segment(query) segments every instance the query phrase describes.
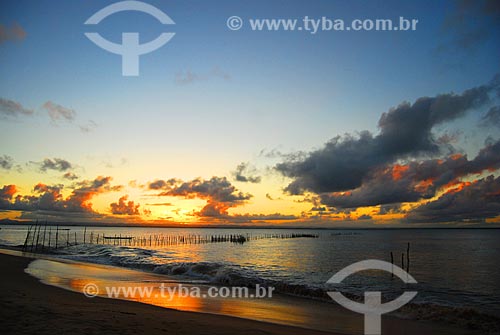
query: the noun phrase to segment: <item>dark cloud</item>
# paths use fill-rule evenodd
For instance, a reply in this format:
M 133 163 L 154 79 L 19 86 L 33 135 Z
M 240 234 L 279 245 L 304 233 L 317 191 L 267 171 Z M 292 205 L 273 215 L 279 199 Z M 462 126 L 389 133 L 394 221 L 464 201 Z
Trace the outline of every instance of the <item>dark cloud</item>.
M 173 206 L 173 204 L 168 202 L 164 202 L 166 203 L 148 203 L 145 205 L 152 206 Z
M 0 98 L 0 117 L 4 118 L 8 117 L 13 118 L 11 117 L 26 116 L 31 116 L 34 114 L 33 110 L 25 108 L 19 103 L 11 100 Z
M 473 160 L 469 160 L 465 155 L 456 154 L 444 159 L 435 159 L 411 162 L 405 165 L 394 164 L 374 171 L 365 179 L 360 187 L 346 192 L 326 193 L 320 195 L 322 203 L 330 207 L 343 208 L 353 208 L 378 205 L 395 204 L 405 202 L 413 202 L 434 197 L 439 190 L 461 183 L 460 179 L 467 176 L 481 173 L 485 171 L 494 171 L 500 168 L 500 140 L 483 148 Z
M 13 195 L 16 191 L 15 185 L 4 186 L 0 195 L 2 200 L 0 203 L 0 209 L 7 210 L 14 210 L 35 212 L 36 211 L 59 212 L 64 212 L 93 213 L 91 199 L 98 194 L 120 190 L 122 186 L 110 186 L 111 177 L 100 177 L 93 180 L 87 180 L 75 184 L 71 193 L 68 197 L 64 198 L 62 194 L 63 185 L 48 185 L 40 183 L 34 186 L 33 195 L 17 195 L 14 199 Z
M 171 188 L 180 182 L 180 180 L 172 178 L 173 179 L 165 180 L 156 180 L 148 184 L 148 188 L 151 190 L 171 189 L 169 188 Z
M 444 194 L 436 200 L 420 206 L 410 212 L 407 216 L 408 222 L 454 222 L 483 221 L 487 218 L 493 218 L 500 215 L 500 177 L 495 177 L 492 175 L 471 183 L 467 183 L 458 189 L 452 190 Z
M 70 180 L 75 180 L 79 178 L 77 175 L 71 172 L 68 172 L 63 175 L 64 180 L 65 179 Z
M 10 26 L 12 27 L 7 27 L 1 24 L 0 25 L 0 44 L 1 44 L 7 41 L 20 41 L 25 39 L 26 35 L 26 33 L 22 26 L 15 22 Z
M 490 108 L 488 112 L 484 115 L 481 121 L 480 125 L 484 127 L 494 126 L 495 127 L 500 127 L 500 106 L 495 106 L 491 108 Z
M 258 171 L 248 163 L 242 162 L 237 166 L 235 171 L 231 172 L 236 182 L 237 181 L 241 182 L 260 183 L 261 181 L 261 177 L 254 174 Z
M 132 201 L 127 201 L 128 197 L 127 195 L 120 197 L 119 201 L 116 203 L 112 203 L 110 204 L 111 212 L 116 215 L 139 215 L 139 209 L 140 205 L 138 203 L 137 205 Z
M 226 177 L 214 177 L 210 179 L 206 180 L 199 178 L 185 182 L 175 179 L 171 179 L 167 181 L 161 180 L 157 180 L 149 184 L 149 189 L 158 190 L 163 190 L 157 196 L 167 196 L 182 197 L 188 199 L 198 198 L 207 200 L 206 206 L 194 215 L 203 217 L 220 217 L 226 215 L 229 208 L 241 205 L 251 198 L 251 194 L 240 192 L 228 181 Z
M 0 156 L 0 168 L 7 170 L 8 170 L 12 169 L 13 165 L 13 158 L 7 155 L 2 155 L 4 156 Z
M 253 196 L 240 192 L 228 181 L 226 177 L 215 177 L 215 176 L 210 179 L 206 180 L 199 178 L 186 182 L 178 182 L 172 186 L 167 185 L 164 189 L 165 191 L 159 195 L 166 196 L 178 196 L 190 199 L 194 198 L 211 199 L 219 202 L 230 203 L 239 203 L 248 200 Z
M 37 163 L 40 167 L 39 166 L 40 171 L 45 172 L 49 170 L 53 170 L 63 172 L 73 168 L 72 164 L 66 160 L 58 158 L 51 159 L 47 158 L 42 161 L 43 162 Z
M 292 215 L 287 215 L 279 213 L 272 214 L 256 214 L 232 215 L 227 217 L 227 220 L 233 222 L 237 223 L 252 222 L 256 222 L 279 221 L 290 221 L 298 219 L 299 217 Z
M 376 170 L 399 159 L 438 154 L 441 148 L 432 131 L 435 126 L 457 119 L 469 111 L 483 106 L 491 101 L 489 94 L 500 89 L 500 76 L 496 76 L 489 84 L 473 88 L 465 91 L 461 94 L 444 94 L 433 97 L 423 97 L 416 100 L 413 104 L 403 103 L 387 112 L 383 113 L 378 123 L 380 131 L 378 135 L 374 135 L 367 131 L 361 132 L 358 136 L 348 135 L 344 137 L 337 137 L 327 142 L 323 148 L 309 153 L 304 157 L 300 154 L 297 159 L 287 159 L 275 166 L 277 171 L 293 180 L 284 190 L 291 194 L 301 194 L 305 191 L 317 193 L 346 191 L 360 187 L 364 179 Z
M 53 122 L 57 122 L 61 120 L 64 121 L 70 122 L 74 120 L 76 116 L 76 112 L 73 110 L 62 106 L 53 102 L 49 101 L 47 101 L 43 106 L 43 108 L 47 111 L 49 116 Z
M 275 148 L 270 150 L 266 149 L 263 149 L 260 151 L 258 156 L 261 157 L 272 159 L 275 158 L 283 158 L 287 156 L 286 154 L 282 153 L 279 149 Z

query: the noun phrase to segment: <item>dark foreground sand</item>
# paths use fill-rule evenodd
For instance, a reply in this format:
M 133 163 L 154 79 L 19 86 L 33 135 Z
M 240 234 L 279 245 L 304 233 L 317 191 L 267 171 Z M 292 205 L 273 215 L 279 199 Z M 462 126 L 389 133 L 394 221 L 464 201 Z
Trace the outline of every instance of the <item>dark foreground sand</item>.
M 74 335 L 85 334 L 224 334 L 232 335 L 239 334 L 327 334 L 322 332 L 224 316 L 199 313 L 184 312 L 127 301 L 102 298 L 87 299 L 81 294 L 42 284 L 37 279 L 26 274 L 24 270 L 31 260 L 27 258 L 0 254 L 1 275 L 0 280 L 0 334 L 70 334 Z

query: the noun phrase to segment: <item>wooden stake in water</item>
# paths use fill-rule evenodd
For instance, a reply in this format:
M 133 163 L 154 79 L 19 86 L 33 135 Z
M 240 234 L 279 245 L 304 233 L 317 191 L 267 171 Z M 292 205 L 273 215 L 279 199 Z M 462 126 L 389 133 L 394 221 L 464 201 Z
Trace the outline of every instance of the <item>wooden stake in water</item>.
M 27 245 L 29 238 L 31 232 L 32 226 L 30 225 L 27 232 L 25 240 L 23 246 L 23 251 L 25 251 L 27 247 Z
M 394 256 L 392 251 L 390 252 L 391 262 L 391 278 L 394 278 Z
M 49 228 L 48 238 L 49 236 L 48 241 L 48 246 L 50 250 L 51 246 L 51 225 Z
M 57 250 L 58 246 L 58 239 L 59 229 L 59 225 L 57 225 L 56 228 L 56 238 L 55 247 Z
M 47 220 L 45 223 L 43 235 L 42 244 L 42 250 L 44 250 L 45 246 L 46 230 L 47 224 Z
M 406 255 L 407 263 L 406 262 L 407 267 L 406 270 L 408 274 L 410 270 L 410 244 L 408 241 L 407 247 L 407 251 Z
M 38 231 L 36 241 L 35 248 L 35 252 L 38 248 L 39 240 L 40 237 L 40 233 L 41 223 L 38 227 Z M 38 225 L 38 222 L 37 223 Z

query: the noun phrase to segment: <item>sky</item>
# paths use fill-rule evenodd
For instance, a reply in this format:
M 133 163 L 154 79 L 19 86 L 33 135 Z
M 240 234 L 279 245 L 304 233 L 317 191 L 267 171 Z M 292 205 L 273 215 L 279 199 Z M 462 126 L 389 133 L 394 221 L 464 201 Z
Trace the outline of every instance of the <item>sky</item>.
M 129 10 L 110 15 L 96 25 L 83 24 L 97 11 L 118 1 L 2 0 L 0 12 L 0 218 L 70 222 L 215 225 L 225 224 L 321 227 L 394 226 L 492 226 L 500 223 L 500 43 L 500 7 L 495 0 L 401 1 L 145 1 L 168 15 L 176 24 L 163 25 L 147 13 Z M 306 17 L 314 19 L 390 19 L 398 23 L 400 17 L 419 20 L 415 31 L 270 31 L 252 31 L 250 19 L 302 19 Z M 139 32 L 139 43 L 151 41 L 165 31 L 176 35 L 161 48 L 139 57 L 139 76 L 122 76 L 122 58 L 99 47 L 84 35 L 94 31 L 110 41 L 121 44 L 122 32 Z M 244 24 L 238 31 L 227 28 L 230 16 L 239 16 Z

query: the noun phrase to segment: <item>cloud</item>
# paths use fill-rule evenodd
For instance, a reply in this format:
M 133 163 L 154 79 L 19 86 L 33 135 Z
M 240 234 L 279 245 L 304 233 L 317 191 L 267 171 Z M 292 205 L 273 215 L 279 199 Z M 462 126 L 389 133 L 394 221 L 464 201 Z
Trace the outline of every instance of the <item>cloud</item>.
M 124 187 L 120 185 L 115 186 L 111 186 L 112 177 L 108 176 L 106 177 L 100 176 L 92 180 L 86 180 L 81 182 L 77 182 L 72 193 L 68 199 L 70 203 L 73 203 L 75 208 L 86 208 L 91 211 L 92 204 L 88 202 L 96 195 L 109 192 L 116 192 L 121 190 Z
M 0 98 L 0 116 L 3 118 L 10 117 L 27 116 L 31 116 L 34 114 L 33 110 L 23 107 L 20 103 L 10 100 L 2 98 Z
M 149 189 L 163 191 L 157 196 L 165 196 L 182 197 L 188 199 L 198 198 L 207 200 L 207 205 L 194 215 L 205 217 L 218 217 L 226 215 L 229 208 L 241 205 L 251 198 L 251 194 L 240 192 L 228 181 L 226 177 L 214 177 L 210 179 L 206 180 L 199 178 L 185 182 L 175 179 L 171 179 L 167 181 L 161 180 L 157 180 L 149 184 Z
M 420 206 L 410 212 L 407 216 L 408 222 L 455 222 L 460 221 L 464 222 L 473 221 L 484 221 L 484 219 L 496 217 L 500 215 L 500 177 L 495 177 L 492 175 L 474 182 L 466 184 L 462 187 L 444 194 L 437 199 Z
M 40 171 L 45 172 L 49 170 L 53 170 L 63 172 L 73 168 L 73 165 L 69 162 L 68 161 L 63 159 L 57 158 L 51 159 L 47 158 L 42 161 L 43 162 L 37 163 L 40 167 L 39 166 Z
M 234 176 L 235 181 L 243 182 L 256 183 L 260 183 L 261 181 L 261 177 L 254 174 L 258 171 L 253 167 L 249 165 L 251 164 L 242 162 L 237 166 L 235 171 L 232 172 L 233 178 Z
M 83 181 L 75 184 L 71 193 L 68 197 L 64 198 L 62 193 L 63 185 L 48 185 L 40 183 L 34 186 L 32 195 L 17 195 L 14 199 L 13 194 L 17 192 L 15 185 L 10 185 L 4 186 L 0 193 L 0 209 L 5 210 L 13 210 L 33 212 L 44 211 L 54 213 L 64 213 L 68 212 L 85 213 L 94 213 L 91 202 L 92 198 L 99 194 L 121 190 L 122 186 L 110 186 L 111 177 L 104 177 L 100 176 L 95 179 Z
M 279 213 L 269 214 L 251 214 L 247 213 L 242 215 L 238 214 L 234 215 L 229 215 L 224 217 L 226 220 L 235 223 L 246 223 L 257 222 L 278 221 L 292 221 L 298 219 L 299 217 L 292 215 L 287 215 Z
M 311 152 L 306 155 L 298 155 L 295 159 L 289 158 L 276 165 L 275 169 L 285 176 L 294 179 L 285 189 L 286 192 L 297 195 L 307 191 L 315 193 L 338 192 L 358 188 L 369 175 L 398 159 L 406 159 L 423 155 L 437 155 L 442 148 L 436 140 L 432 131 L 435 126 L 454 120 L 465 115 L 468 111 L 482 107 L 491 101 L 489 94 L 494 93 L 498 94 L 500 87 L 500 76 L 496 76 L 490 83 L 464 91 L 462 94 L 443 94 L 432 97 L 423 97 L 418 99 L 412 104 L 405 102 L 383 114 L 379 120 L 378 125 L 380 130 L 379 134 L 374 135 L 367 131 L 361 132 L 358 136 L 348 135 L 334 138 L 325 144 L 323 148 Z
M 386 204 L 380 206 L 379 213 L 380 215 L 391 214 L 395 214 L 404 213 L 406 212 L 402 209 L 400 204 Z
M 77 175 L 71 172 L 68 172 L 63 175 L 64 180 L 65 179 L 70 180 L 75 180 L 79 178 Z
M 0 44 L 1 44 L 7 41 L 20 41 L 25 39 L 27 34 L 26 33 L 22 26 L 15 22 L 11 25 L 11 27 L 10 28 L 0 24 Z
M 482 117 L 481 121 L 480 126 L 487 127 L 492 126 L 496 127 L 500 127 L 500 106 L 495 106 L 491 108 L 490 108 L 488 112 Z
M 7 155 L 2 155 L 4 156 L 0 156 L 0 168 L 7 170 L 8 170 L 12 169 L 13 165 L 13 158 Z
M 175 83 L 179 85 L 184 85 L 191 84 L 195 82 L 206 81 L 212 79 L 217 79 L 230 80 L 231 76 L 227 73 L 223 71 L 218 67 L 214 67 L 210 72 L 203 74 L 199 74 L 195 73 L 188 69 L 186 72 L 180 72 L 175 75 Z
M 215 176 L 210 179 L 206 180 L 199 178 L 187 182 L 183 182 L 167 189 L 167 190 L 159 195 L 178 196 L 190 199 L 194 198 L 211 199 L 219 202 L 232 203 L 236 203 L 243 202 L 250 199 L 251 195 L 240 192 L 228 181 L 226 177 L 215 177 Z
M 74 120 L 76 116 L 76 112 L 73 110 L 62 106 L 57 104 L 50 101 L 47 101 L 42 107 L 47 111 L 49 116 L 53 122 L 57 122 L 61 120 L 64 121 L 71 122 Z
M 341 208 L 352 208 L 408 202 L 413 202 L 434 197 L 439 190 L 461 184 L 460 179 L 473 174 L 480 174 L 485 171 L 494 171 L 500 168 L 500 140 L 483 148 L 473 160 L 468 160 L 467 155 L 456 154 L 443 159 L 435 159 L 411 162 L 405 165 L 396 164 L 387 166 L 374 171 L 365 179 L 360 187 L 346 192 L 320 194 L 321 203 L 330 207 Z
M 169 189 L 177 184 L 180 181 L 177 179 L 172 179 L 174 178 L 167 180 L 156 180 L 148 184 L 148 188 L 151 190 L 158 190 L 165 189 Z
M 85 124 L 83 124 L 79 125 L 80 130 L 84 133 L 88 133 L 91 132 L 96 129 L 98 125 L 97 124 L 95 121 L 91 120 L 90 120 Z
M 139 209 L 140 205 L 139 204 L 135 205 L 134 201 L 128 201 L 127 203 L 128 196 L 126 195 L 124 196 L 123 196 L 119 199 L 118 203 L 112 203 L 110 204 L 111 210 L 112 213 L 116 215 L 139 215 Z
M 4 209 L 7 208 L 10 204 L 10 202 L 13 197 L 16 192 L 17 194 L 17 187 L 14 185 L 4 185 L 0 190 L 0 209 Z

